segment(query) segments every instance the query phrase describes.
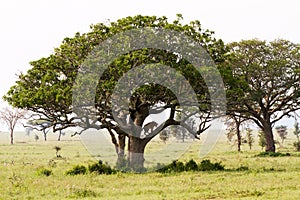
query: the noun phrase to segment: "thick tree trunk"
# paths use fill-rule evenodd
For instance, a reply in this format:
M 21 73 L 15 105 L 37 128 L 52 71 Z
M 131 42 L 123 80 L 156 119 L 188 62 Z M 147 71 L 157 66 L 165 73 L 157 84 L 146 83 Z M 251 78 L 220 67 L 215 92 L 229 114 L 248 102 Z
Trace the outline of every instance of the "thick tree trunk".
M 134 171 L 141 172 L 145 170 L 144 165 L 144 160 L 145 162 L 144 156 L 144 152 L 147 142 L 146 140 L 138 138 L 133 136 L 129 136 L 128 156 L 128 160 L 129 168 L 133 169 Z
M 267 122 L 264 125 L 264 133 L 266 141 L 266 147 L 265 151 L 268 152 L 275 152 L 276 148 L 275 150 L 275 145 L 273 133 L 271 123 Z
M 146 118 L 149 114 L 149 112 L 150 106 L 139 98 L 133 98 L 131 102 L 132 106 L 132 110 L 130 115 L 131 119 L 133 119 L 134 126 L 132 131 L 133 132 L 128 135 L 128 167 L 133 170 L 137 172 L 142 172 L 145 170 L 144 165 L 144 151 L 147 144 L 151 139 L 147 138 L 141 139 L 141 136 L 142 126 Z

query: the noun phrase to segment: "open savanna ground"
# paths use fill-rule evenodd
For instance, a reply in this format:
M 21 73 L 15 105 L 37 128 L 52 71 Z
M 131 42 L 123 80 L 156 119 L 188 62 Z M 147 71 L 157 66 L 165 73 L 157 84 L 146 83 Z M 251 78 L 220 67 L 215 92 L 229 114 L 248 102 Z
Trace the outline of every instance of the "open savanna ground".
M 48 141 L 42 141 L 42 136 L 38 141 L 34 141 L 33 136 L 27 138 L 21 137 L 25 133 L 16 133 L 16 144 L 9 146 L 8 133 L 1 133 L 0 156 L 0 199 L 6 200 L 11 199 L 188 199 L 299 199 L 300 193 L 300 153 L 294 151 L 292 144 L 295 138 L 288 138 L 283 146 L 277 150 L 283 153 L 289 152 L 291 156 L 277 157 L 260 157 L 256 156 L 263 150 L 256 143 L 250 152 L 248 145 L 244 144 L 240 153 L 236 152 L 236 148 L 226 142 L 225 136 L 221 138 L 211 152 L 203 158 L 198 157 L 202 141 L 193 142 L 180 158 L 183 162 L 192 159 L 199 162 L 204 159 L 209 159 L 213 162 L 221 162 L 225 167 L 224 171 L 183 172 L 179 173 L 165 173 L 151 172 L 143 174 L 125 173 L 118 173 L 110 175 L 102 175 L 90 174 L 71 176 L 64 173 L 77 164 L 87 166 L 97 161 L 87 149 L 78 137 L 71 138 L 67 135 L 63 137 L 61 142 L 56 141 L 56 135 L 51 133 Z M 149 147 L 147 151 L 151 152 L 155 148 L 161 145 L 162 141 L 156 140 Z M 53 171 L 49 177 L 38 173 L 43 168 Z M 61 147 L 60 154 L 62 158 L 56 156 L 55 146 Z

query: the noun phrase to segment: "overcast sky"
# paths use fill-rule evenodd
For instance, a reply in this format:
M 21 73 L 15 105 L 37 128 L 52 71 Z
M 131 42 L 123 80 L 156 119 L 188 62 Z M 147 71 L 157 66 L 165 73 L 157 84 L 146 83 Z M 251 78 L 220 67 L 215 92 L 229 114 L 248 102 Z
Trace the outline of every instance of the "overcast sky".
M 145 15 L 155 15 L 160 16 L 164 15 L 171 19 L 175 18 L 176 13 L 182 13 L 186 22 L 197 19 L 201 22 L 203 28 L 215 31 L 217 37 L 222 39 L 226 42 L 255 38 L 270 40 L 278 38 L 282 38 L 290 40 L 296 43 L 300 43 L 300 1 L 294 0 L 286 0 L 282 1 L 276 0 L 191 0 L 151 0 L 147 1 L 139 0 L 124 1 L 108 0 L 103 1 L 97 0 L 8 0 L 0 2 L 0 35 L 1 67 L 2 71 L 0 75 L 1 84 L 0 91 L 1 98 L 15 81 L 17 76 L 21 71 L 25 72 L 29 67 L 28 62 L 50 55 L 55 47 L 58 47 L 64 37 L 71 37 L 77 32 L 87 32 L 89 29 L 89 25 L 109 20 L 113 21 L 119 18 L 140 14 Z M 1 107 L 5 105 L 1 100 Z

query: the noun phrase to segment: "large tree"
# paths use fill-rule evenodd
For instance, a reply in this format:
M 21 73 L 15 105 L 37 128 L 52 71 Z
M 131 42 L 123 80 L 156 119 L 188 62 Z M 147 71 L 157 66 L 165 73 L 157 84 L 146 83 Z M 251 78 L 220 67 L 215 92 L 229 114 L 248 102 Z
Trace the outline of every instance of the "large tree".
M 25 108 L 39 114 L 43 118 L 51 121 L 54 131 L 60 130 L 67 127 L 79 125 L 85 130 L 89 128 L 106 129 L 111 137 L 111 141 L 115 145 L 118 156 L 118 164 L 124 164 L 125 152 L 125 142 L 128 141 L 128 148 L 127 159 L 129 167 L 140 169 L 144 167 L 144 150 L 149 141 L 165 128 L 171 125 L 181 125 L 197 138 L 210 125 L 206 123 L 216 116 L 211 114 L 211 105 L 217 103 L 210 100 L 211 91 L 222 93 L 222 85 L 219 81 L 214 84 L 213 69 L 202 67 L 203 74 L 199 73 L 188 59 L 183 56 L 186 51 L 191 51 L 183 45 L 176 45 L 181 47 L 172 52 L 164 49 L 148 48 L 137 48 L 129 52 L 121 53 L 118 58 L 109 64 L 97 81 L 97 87 L 92 105 L 83 100 L 90 95 L 88 90 L 93 81 L 89 76 L 82 76 L 78 84 L 78 74 L 88 74 L 92 68 L 81 68 L 90 63 L 92 67 L 101 61 L 90 59 L 89 54 L 95 55 L 101 51 L 95 53 L 95 49 L 104 42 L 107 46 L 118 39 L 121 51 L 126 46 L 140 45 L 139 40 L 144 39 L 152 44 L 161 28 L 166 30 L 175 31 L 189 37 L 194 42 L 190 47 L 201 46 L 217 65 L 224 61 L 224 56 L 227 51 L 222 41 L 214 38 L 211 31 L 202 29 L 199 21 L 193 21 L 188 24 L 181 24 L 182 18 L 179 14 L 177 19 L 170 23 L 166 17 L 146 16 L 137 16 L 120 19 L 107 25 L 102 23 L 91 26 L 91 32 L 83 34 L 78 33 L 72 38 L 66 38 L 58 49 L 57 47 L 54 53 L 48 57 L 30 63 L 32 67 L 26 74 L 21 74 L 16 84 L 12 87 L 4 98 L 12 105 L 21 108 Z M 113 94 L 119 80 L 125 74 L 144 64 L 149 64 L 137 70 L 144 70 L 151 75 L 157 69 L 165 65 L 170 67 L 183 75 L 195 92 L 197 99 L 193 102 L 179 102 L 173 90 L 165 86 L 180 86 L 177 90 L 181 91 L 180 95 L 190 95 L 184 92 L 188 89 L 178 83 L 177 74 L 171 74 L 170 69 L 161 74 L 169 74 L 174 77 L 166 85 L 158 83 L 147 82 L 132 91 L 129 97 L 119 94 L 116 98 Z M 141 136 L 145 119 L 151 114 L 164 112 L 168 108 L 169 117 L 165 122 L 157 127 L 151 135 Z M 146 27 L 151 29 L 143 29 L 143 33 L 149 31 L 149 37 L 141 38 L 136 37 L 137 41 L 135 44 L 127 44 L 129 39 L 124 36 L 115 37 L 129 30 L 141 29 Z M 180 39 L 176 36 L 168 35 L 159 36 L 169 46 Z M 198 129 L 194 130 L 185 122 L 192 117 L 198 118 Z M 119 107 L 115 108 L 112 101 L 121 102 L 128 102 L 128 110 Z M 186 113 L 181 114 L 181 120 L 176 120 L 176 113 L 183 111 L 182 106 L 190 106 Z M 109 56 L 113 53 L 108 47 L 101 56 Z M 201 75 L 210 76 L 211 83 L 207 83 Z M 130 80 L 123 83 L 125 89 L 130 86 Z M 78 87 L 88 87 L 82 90 L 80 94 L 76 93 Z M 72 99 L 74 90 L 77 99 Z M 113 110 L 119 119 L 115 120 Z M 201 112 L 195 112 L 195 106 Z M 193 52 L 185 55 L 193 56 Z M 136 75 L 143 75 L 137 71 Z M 209 65 L 203 60 L 204 65 Z M 155 41 L 159 43 L 163 41 Z
M 229 44 L 231 52 L 231 57 L 229 64 L 233 72 L 233 76 L 237 80 L 228 85 L 232 85 L 228 89 L 228 99 L 229 105 L 228 110 L 229 114 L 234 115 L 237 113 L 247 119 L 251 120 L 263 131 L 266 141 L 266 152 L 275 152 L 275 147 L 273 131 L 274 124 L 283 118 L 289 116 L 300 108 L 300 46 L 289 41 L 280 39 L 270 42 L 255 40 L 246 40 Z

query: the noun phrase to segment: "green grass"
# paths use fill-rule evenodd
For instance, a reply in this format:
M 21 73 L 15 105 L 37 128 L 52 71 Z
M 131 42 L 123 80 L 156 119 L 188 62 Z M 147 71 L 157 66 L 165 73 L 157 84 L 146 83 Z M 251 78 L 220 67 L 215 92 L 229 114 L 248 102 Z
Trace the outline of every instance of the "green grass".
M 221 162 L 225 167 L 226 171 L 202 172 L 188 172 L 165 174 L 153 172 L 145 174 L 120 173 L 109 175 L 102 175 L 90 174 L 71 176 L 65 175 L 66 171 L 77 165 L 83 165 L 87 166 L 96 162 L 78 138 L 63 137 L 64 141 L 56 142 L 54 135 L 48 142 L 28 140 L 24 143 L 18 143 L 11 145 L 0 142 L 0 199 L 6 200 L 11 199 L 132 199 L 256 199 L 299 199 L 300 193 L 300 153 L 293 151 L 292 140 L 287 140 L 287 144 L 278 150 L 283 153 L 289 152 L 291 156 L 275 157 L 261 157 L 257 156 L 262 150 L 256 145 L 251 152 L 245 144 L 242 148 L 243 152 L 238 153 L 222 138 L 210 154 L 203 158 L 199 158 L 199 152 L 201 141 L 193 143 L 180 159 L 182 161 L 193 159 L 198 162 L 204 159 L 209 159 L 213 162 Z M 56 158 L 54 146 L 61 146 L 61 158 Z M 49 176 L 39 175 L 41 169 L 46 169 L 52 172 Z M 157 144 L 153 143 L 148 151 L 151 152 Z M 240 167 L 247 170 L 241 171 L 235 170 Z

